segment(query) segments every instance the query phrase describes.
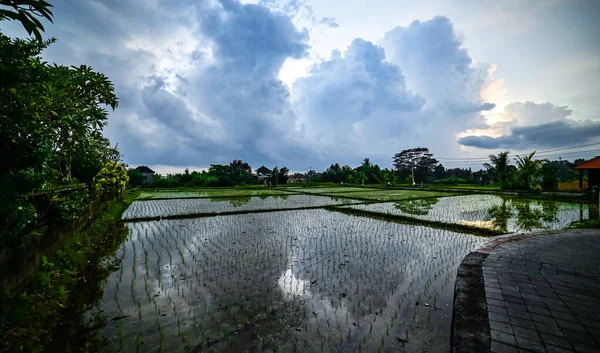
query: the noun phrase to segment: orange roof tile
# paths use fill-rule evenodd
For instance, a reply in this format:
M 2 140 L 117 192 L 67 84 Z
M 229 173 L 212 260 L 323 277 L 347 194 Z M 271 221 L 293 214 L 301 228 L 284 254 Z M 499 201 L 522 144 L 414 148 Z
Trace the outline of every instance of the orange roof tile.
M 572 169 L 583 170 L 596 169 L 600 169 L 600 156 L 598 156 L 590 160 L 572 168 Z

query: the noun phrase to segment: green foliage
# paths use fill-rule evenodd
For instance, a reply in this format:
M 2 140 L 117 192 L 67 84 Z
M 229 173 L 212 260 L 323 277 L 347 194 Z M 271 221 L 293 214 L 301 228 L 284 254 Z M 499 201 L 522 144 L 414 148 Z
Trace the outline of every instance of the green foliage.
M 30 283 L 27 287 L 4 293 L 0 307 L 0 346 L 1 352 L 42 352 L 46 351 L 57 352 L 72 351 L 63 346 L 82 339 L 89 351 L 97 351 L 101 347 L 102 339 L 94 328 L 103 320 L 94 319 L 92 323 L 86 324 L 89 320 L 83 320 L 83 315 L 102 298 L 102 282 L 114 268 L 116 260 L 106 261 L 106 256 L 115 252 L 120 243 L 127 235 L 127 228 L 119 222 L 112 222 L 113 218 L 103 213 L 86 232 L 79 232 L 68 238 L 58 251 L 54 254 L 42 257 L 42 267 L 37 281 Z M 108 210 L 115 207 L 123 210 L 124 201 L 109 202 Z M 76 327 L 62 327 L 57 331 L 59 322 L 75 321 Z M 78 315 L 80 320 L 64 320 L 65 315 Z
M 414 177 L 419 183 L 434 175 L 438 162 L 429 151 L 428 148 L 420 147 L 418 148 L 407 149 L 395 154 L 393 158 L 393 164 L 400 174 L 401 178 L 413 173 L 414 168 Z
M 127 170 L 127 172 L 129 180 L 129 185 L 132 187 L 139 187 L 141 186 L 143 181 L 143 177 L 141 173 L 136 169 L 135 168 L 131 168 Z
M 115 158 L 120 159 L 118 152 L 100 133 L 107 122 L 108 113 L 104 107 L 108 106 L 114 109 L 118 104 L 113 85 L 103 74 L 95 72 L 87 66 L 71 67 L 48 64 L 41 59 L 41 52 L 54 41 L 44 41 L 12 39 L 0 33 L 0 114 L 0 154 L 4 157 L 0 167 L 0 219 L 9 220 L 0 232 L 0 246 L 18 245 L 21 237 L 35 227 L 42 209 L 36 210 L 28 195 L 40 188 L 55 187 L 72 184 L 77 181 L 90 184 L 105 162 Z M 54 209 L 67 218 L 72 218 L 74 210 L 80 208 L 83 199 L 78 193 L 59 196 L 60 202 L 54 199 Z M 40 1 L 0 1 L 0 5 L 11 6 L 18 12 L 22 6 L 31 6 L 30 10 L 45 13 L 39 6 L 46 7 L 47 3 Z M 4 11 L 1 16 L 13 18 Z
M 101 193 L 109 192 L 118 193 L 122 192 L 125 188 L 129 180 L 128 174 L 123 165 L 117 162 L 109 161 L 104 164 L 104 165 L 96 177 L 94 186 L 97 191 Z
M 557 177 L 558 169 L 555 164 L 549 161 L 545 161 L 541 166 L 538 172 L 539 176 L 542 180 L 541 186 L 543 191 L 553 191 L 557 190 L 558 186 L 558 179 Z
M 76 220 L 85 208 L 88 198 L 88 190 L 84 189 L 81 189 L 67 194 L 55 195 L 51 198 L 51 208 L 52 212 L 51 217 L 57 223 L 65 223 Z
M 3 218 L 2 227 L 0 227 L 0 248 L 12 246 L 18 246 L 20 241 L 20 235 L 25 233 L 33 229 L 37 223 L 38 214 L 33 205 L 24 198 L 20 197 L 11 198 L 12 203 L 0 203 L 0 214 Z M 7 196 L 2 198 L 6 200 Z
M 519 182 L 521 183 L 521 189 L 527 190 L 531 190 L 535 189 L 535 185 L 532 184 L 532 180 L 533 176 L 537 174 L 542 165 L 543 161 L 539 160 L 534 160 L 535 151 L 524 157 L 518 155 L 515 159 L 517 163 L 518 171 Z
M 449 178 L 444 178 L 440 180 L 440 183 L 444 184 L 453 185 L 459 184 L 463 184 L 467 182 L 467 180 L 463 178 L 451 177 L 447 177 Z
M 489 155 L 490 163 L 484 163 L 483 165 L 496 182 L 498 182 L 504 189 L 506 183 L 510 176 L 509 165 L 509 151 L 505 151 L 500 153 L 497 155 Z
M 8 7 L 8 10 L 0 7 L 0 21 L 8 19 L 19 21 L 30 35 L 34 34 L 36 38 L 40 41 L 42 40 L 40 30 L 44 32 L 44 28 L 42 24 L 36 17 L 42 17 L 52 22 L 52 18 L 53 14 L 49 8 L 53 6 L 44 0 L 0 0 L 0 6 Z

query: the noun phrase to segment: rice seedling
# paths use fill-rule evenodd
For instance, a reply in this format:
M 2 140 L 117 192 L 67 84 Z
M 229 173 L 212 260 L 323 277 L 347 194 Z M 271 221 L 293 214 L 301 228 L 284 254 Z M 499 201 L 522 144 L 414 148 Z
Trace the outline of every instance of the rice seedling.
M 131 236 L 124 245 L 123 264 L 106 282 L 104 295 L 115 300 L 102 300 L 101 308 L 110 315 L 138 311 L 132 319 L 140 325 L 140 350 L 179 350 L 201 344 L 204 352 L 246 351 L 254 341 L 261 349 L 284 351 L 347 351 L 374 352 L 380 348 L 386 352 L 399 342 L 409 351 L 420 350 L 420 340 L 408 341 L 408 329 L 433 340 L 428 349 L 447 350 L 448 312 L 451 301 L 453 276 L 462 258 L 485 240 L 475 236 L 419 226 L 399 224 L 323 210 L 301 210 L 132 223 Z M 104 329 L 109 351 L 120 347 L 116 321 L 110 321 Z M 117 291 L 127 296 L 127 290 L 118 284 L 123 279 L 129 281 L 132 300 L 122 301 L 119 308 Z M 144 271 L 143 277 L 134 275 L 138 255 L 144 257 Z M 137 351 L 135 340 L 123 339 L 122 351 Z M 150 301 L 136 299 L 143 289 Z M 150 211 L 156 201 L 142 201 Z M 152 311 L 154 320 L 146 319 Z M 434 304 L 426 309 L 425 302 Z

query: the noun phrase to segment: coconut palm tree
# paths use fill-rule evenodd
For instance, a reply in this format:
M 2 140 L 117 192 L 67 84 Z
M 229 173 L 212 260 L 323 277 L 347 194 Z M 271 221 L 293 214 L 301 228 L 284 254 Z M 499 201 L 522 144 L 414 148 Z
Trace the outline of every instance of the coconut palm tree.
M 494 179 L 502 185 L 507 181 L 509 170 L 509 157 L 508 159 L 509 151 L 505 151 L 500 153 L 497 155 L 489 154 L 490 163 L 484 163 L 483 165 L 493 177 Z
M 543 161 L 541 160 L 534 160 L 533 158 L 536 152 L 535 151 L 524 157 L 520 156 L 516 156 L 515 160 L 517 164 L 519 176 L 525 187 L 530 188 L 531 178 L 538 172 L 542 165 Z

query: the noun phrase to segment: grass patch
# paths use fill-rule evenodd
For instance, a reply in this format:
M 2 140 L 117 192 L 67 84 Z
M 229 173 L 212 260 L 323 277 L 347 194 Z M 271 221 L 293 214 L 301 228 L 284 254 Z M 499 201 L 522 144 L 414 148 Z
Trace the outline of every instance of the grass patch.
M 294 189 L 295 192 L 299 192 L 311 194 L 318 194 L 335 193 L 356 192 L 373 191 L 377 191 L 377 188 L 361 187 L 353 186 L 355 187 L 341 187 L 322 187 L 306 188 L 302 188 Z
M 500 186 L 496 185 L 486 185 L 464 184 L 450 185 L 434 184 L 429 184 L 424 187 L 431 189 L 455 189 L 476 190 L 497 191 L 501 191 Z
M 445 192 L 432 191 L 412 190 L 386 189 L 381 190 L 361 191 L 354 191 L 344 195 L 340 192 L 333 192 L 323 193 L 322 195 L 328 196 L 352 198 L 353 199 L 369 201 L 395 201 L 413 199 L 429 198 L 434 197 L 454 196 L 456 194 Z
M 367 211 L 349 208 L 329 207 L 325 208 L 331 211 L 340 212 L 345 214 L 366 217 L 381 220 L 390 221 L 403 224 L 408 224 L 425 226 L 434 228 L 454 231 L 456 232 L 484 236 L 495 236 L 504 234 L 498 231 L 490 229 L 476 227 L 467 225 L 428 220 L 415 218 L 401 215 L 396 215 L 381 213 Z
M 258 196 L 287 195 L 291 193 L 282 190 L 270 189 L 260 188 L 262 189 L 221 189 L 201 190 L 179 191 L 165 191 L 157 192 L 141 191 L 137 199 L 142 200 L 177 199 L 182 198 L 201 198 L 224 197 L 235 197 Z
M 596 228 L 600 228 L 600 221 L 596 220 L 591 220 L 587 219 L 589 220 L 577 221 L 572 223 L 567 229 L 577 229 Z
M 114 269 L 117 259 L 106 261 L 106 256 L 113 254 L 129 232 L 123 223 L 115 222 L 140 192 L 136 190 L 127 190 L 121 200 L 111 201 L 89 228 L 81 232 L 76 232 L 65 240 L 60 250 L 47 258 L 43 257 L 43 264 L 38 275 L 21 288 L 3 293 L 0 305 L 0 352 L 36 352 L 51 351 L 74 352 L 85 346 L 87 351 L 97 351 L 104 344 L 97 329 L 105 323 L 105 318 L 97 316 L 86 322 L 83 318 L 83 314 L 93 303 L 97 304 L 102 296 L 102 282 Z

